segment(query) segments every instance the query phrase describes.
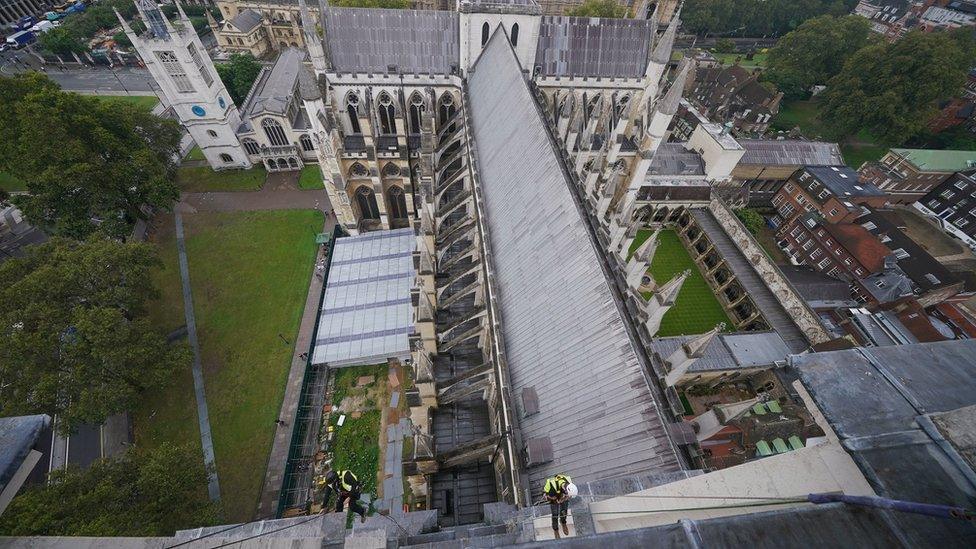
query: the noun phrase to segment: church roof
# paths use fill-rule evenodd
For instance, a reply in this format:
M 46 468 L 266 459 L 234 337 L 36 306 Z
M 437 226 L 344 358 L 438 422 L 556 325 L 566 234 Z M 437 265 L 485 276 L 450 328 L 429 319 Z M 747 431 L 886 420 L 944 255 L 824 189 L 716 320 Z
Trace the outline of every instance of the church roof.
M 571 184 L 517 59 L 503 33 L 495 31 L 469 77 L 469 102 L 481 193 L 492 254 L 490 262 L 512 391 L 517 400 L 525 389 L 535 389 L 539 412 L 519 419 L 523 442 L 549 438 L 553 460 L 529 467 L 530 484 L 537 485 L 554 472 L 568 472 L 580 482 L 637 474 L 679 470 L 680 464 L 653 391 L 623 317 L 622 304 L 612 290 L 601 256 L 570 190 Z
M 259 77 L 258 83 L 245 109 L 250 114 L 257 114 L 261 112 L 270 112 L 280 114 L 286 113 L 288 104 L 294 94 L 299 74 L 302 69 L 302 62 L 305 56 L 305 51 L 294 48 L 287 48 L 281 53 L 270 71 L 264 71 Z
M 552 16 L 544 16 L 541 21 L 535 64 L 544 76 L 577 76 L 631 78 L 642 77 L 646 71 L 652 39 L 655 31 L 652 22 L 647 20 Z
M 260 25 L 262 21 L 262 14 L 252 9 L 246 9 L 239 12 L 237 15 L 228 22 L 239 31 L 246 34 L 248 33 Z
M 350 72 L 426 74 L 450 74 L 457 71 L 460 57 L 460 46 L 458 16 L 456 12 L 425 10 L 412 10 L 361 8 L 332 8 L 327 9 L 326 23 L 328 27 L 326 34 L 334 70 L 338 72 Z

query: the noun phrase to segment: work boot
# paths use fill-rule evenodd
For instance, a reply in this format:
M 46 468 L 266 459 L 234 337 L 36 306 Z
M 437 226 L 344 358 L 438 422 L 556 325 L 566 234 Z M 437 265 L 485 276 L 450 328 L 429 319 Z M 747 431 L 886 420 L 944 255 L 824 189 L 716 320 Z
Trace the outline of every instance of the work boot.
M 361 516 L 361 522 L 363 525 L 366 521 L 366 515 L 364 514 L 362 515 Z
M 567 535 L 568 536 L 569 535 L 569 531 L 567 523 L 562 523 L 562 528 L 563 534 Z
M 560 533 L 558 529 L 554 529 L 554 533 L 555 539 L 559 539 L 561 538 Z

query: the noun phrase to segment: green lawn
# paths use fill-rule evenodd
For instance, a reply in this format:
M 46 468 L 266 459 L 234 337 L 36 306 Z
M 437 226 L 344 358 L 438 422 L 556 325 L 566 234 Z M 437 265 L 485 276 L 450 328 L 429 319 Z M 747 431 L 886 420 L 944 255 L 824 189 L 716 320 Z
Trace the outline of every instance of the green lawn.
M 818 103 L 812 99 L 805 101 L 785 101 L 776 117 L 772 120 L 771 127 L 778 130 L 789 130 L 798 126 L 804 137 L 815 140 L 822 139 L 826 132 L 823 123 L 818 117 Z M 863 130 L 857 134 L 840 143 L 841 150 L 846 164 L 855 169 L 859 168 L 863 162 L 879 159 L 889 148 L 876 144 L 877 139 L 867 131 Z
M 112 102 L 127 103 L 149 110 L 152 110 L 159 102 L 158 97 L 154 96 L 97 96 L 100 100 Z
M 9 192 L 18 191 L 26 191 L 26 183 L 18 178 L 1 171 L 0 172 L 0 190 Z
M 749 69 L 760 68 L 765 68 L 768 55 L 767 53 L 755 53 L 752 60 L 746 58 L 746 54 L 742 53 L 721 53 L 711 52 L 713 56 L 717 59 L 724 65 L 732 65 L 738 60 L 741 67 Z
M 387 400 L 386 382 L 389 369 L 386 363 L 375 365 L 352 367 L 338 369 L 335 373 L 334 389 L 331 400 L 346 416 L 342 426 L 337 425 L 340 414 L 333 414 L 329 421 L 336 434 L 331 447 L 333 454 L 333 469 L 351 469 L 363 484 L 363 493 L 371 493 L 375 499 L 377 492 L 377 480 L 379 469 L 381 411 Z M 361 387 L 356 386 L 359 379 L 364 376 L 372 376 L 374 381 Z
M 301 210 L 194 214 L 184 216 L 187 250 L 210 419 L 225 521 L 248 521 L 253 515 L 260 495 L 273 436 L 315 257 L 314 235 L 322 230 L 324 220 L 321 212 Z M 146 398 L 143 408 L 134 415 L 136 443 L 151 447 L 165 440 L 200 442 L 191 377 L 187 371 L 174 380 L 174 385 Z M 156 238 L 166 268 L 157 275 L 162 295 L 151 316 L 163 332 L 183 324 L 178 268 L 172 231 L 161 230 Z
M 194 146 L 188 153 L 184 158 L 184 160 L 189 161 L 202 161 L 206 159 L 199 146 Z
M 658 237 L 659 243 L 650 267 L 650 272 L 658 284 L 664 284 L 675 275 L 689 268 L 691 273 L 684 283 L 675 304 L 665 315 L 662 321 L 658 336 L 668 336 L 698 334 L 706 332 L 722 321 L 726 323 L 726 330 L 733 331 L 732 324 L 705 280 L 673 230 L 662 230 Z M 639 230 L 630 249 L 631 255 L 653 232 L 648 230 Z
M 317 164 L 306 164 L 301 171 L 298 183 L 299 188 L 305 190 L 322 190 L 324 185 L 320 169 Z
M 182 167 L 177 170 L 176 182 L 181 191 L 186 192 L 244 191 L 255 191 L 260 189 L 266 178 L 266 171 L 260 167 L 255 167 L 249 170 L 237 170 L 215 171 L 206 165 L 198 167 Z

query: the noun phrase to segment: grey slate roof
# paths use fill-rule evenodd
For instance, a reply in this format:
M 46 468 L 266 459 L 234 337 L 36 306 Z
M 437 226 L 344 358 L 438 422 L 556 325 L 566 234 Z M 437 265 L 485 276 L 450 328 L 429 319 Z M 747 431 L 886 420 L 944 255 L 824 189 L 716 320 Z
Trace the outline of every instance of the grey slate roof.
M 329 8 L 326 19 L 328 44 L 334 69 L 339 72 L 357 72 L 388 73 L 390 65 L 395 65 L 400 73 L 435 74 L 449 74 L 459 65 L 460 49 L 458 13 L 445 11 L 385 9 L 339 8 Z
M 860 182 L 857 172 L 845 165 L 835 166 L 808 166 L 804 168 L 836 196 L 841 199 L 853 196 L 861 197 L 872 196 L 882 196 L 886 194 L 873 184 L 866 182 Z
M 837 144 L 828 142 L 797 140 L 744 139 L 739 139 L 739 144 L 746 150 L 739 163 L 774 166 L 829 166 L 843 165 L 844 161 Z
M 652 159 L 648 172 L 648 176 L 705 176 L 704 166 L 700 155 L 693 151 L 688 151 L 682 143 L 662 143 Z
M 820 409 L 879 495 L 895 499 L 972 508 L 976 499 L 976 478 L 971 467 L 936 433 L 925 428 L 933 415 L 976 404 L 976 340 L 960 340 L 944 342 L 855 349 L 793 356 L 790 362 Z M 899 527 L 907 533 L 911 546 L 945 547 L 976 546 L 976 529 L 964 522 L 904 513 L 893 514 Z
M 262 20 L 262 14 L 252 9 L 246 9 L 239 12 L 238 15 L 230 20 L 230 24 L 243 33 L 248 33 L 261 24 Z
M 828 504 L 809 507 L 804 507 L 706 519 L 684 519 L 679 522 L 653 527 L 619 531 L 583 537 L 575 537 L 552 543 L 540 542 L 519 547 L 540 547 L 579 548 L 602 547 L 617 549 L 676 548 L 727 549 L 731 548 L 770 549 L 825 547 L 837 547 L 887 549 L 904 546 L 885 512 L 873 509 L 846 507 L 842 504 Z
M 772 367 L 777 361 L 785 361 L 790 352 L 782 338 L 774 330 L 765 332 L 748 332 L 721 334 L 714 338 L 706 348 L 703 356 L 696 360 L 689 369 L 690 372 L 717 370 L 731 370 L 743 368 Z M 666 359 L 683 344 L 696 336 L 673 336 L 654 339 L 650 348 L 662 358 Z
M 789 281 L 805 300 L 813 307 L 828 303 L 851 302 L 850 283 L 817 271 L 808 266 L 781 265 L 780 268 Z M 849 305 L 854 307 L 856 302 Z
M 49 425 L 51 420 L 49 416 L 42 414 L 36 415 L 0 418 L 0 491 L 9 482 L 35 444 L 43 429 Z
M 299 73 L 302 69 L 302 62 L 306 53 L 301 49 L 288 48 L 281 53 L 270 71 L 262 74 L 259 81 L 249 102 L 247 111 L 251 114 L 255 114 L 266 111 L 281 114 L 286 113 L 288 104 L 292 98 L 296 89 Z
M 544 16 L 540 25 L 535 64 L 544 76 L 634 77 L 642 77 L 646 70 L 654 29 L 652 22 L 647 20 L 595 18 L 556 16 Z
M 563 471 L 583 482 L 640 473 L 678 471 L 680 465 L 642 367 L 613 296 L 584 221 L 570 193 L 570 185 L 514 53 L 502 32 L 493 34 L 469 78 L 469 102 L 480 182 L 493 259 L 492 264 L 513 396 L 532 386 L 538 394 L 539 413 L 519 419 L 523 438 L 550 437 L 553 453 L 552 462 L 529 468 L 528 475 L 535 490 L 550 475 Z

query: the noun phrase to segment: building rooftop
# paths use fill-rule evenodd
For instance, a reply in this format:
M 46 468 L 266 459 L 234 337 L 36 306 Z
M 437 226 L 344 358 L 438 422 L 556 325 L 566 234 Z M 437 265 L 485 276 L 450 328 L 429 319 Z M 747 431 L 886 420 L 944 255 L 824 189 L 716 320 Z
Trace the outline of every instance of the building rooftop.
M 50 424 L 51 418 L 43 414 L 36 415 L 0 418 L 0 491 L 8 484 L 11 480 L 37 441 L 42 431 Z
M 885 258 L 893 253 L 877 237 L 861 225 L 850 223 L 842 223 L 834 224 L 821 222 L 820 226 L 835 239 L 871 273 L 879 272 L 884 268 Z
M 253 115 L 263 112 L 270 112 L 278 114 L 285 114 L 297 88 L 298 79 L 305 55 L 305 51 L 295 48 L 286 48 L 278 57 L 271 70 L 262 72 L 246 105 L 246 110 L 249 114 Z
M 890 151 L 906 159 L 920 171 L 943 172 L 953 172 L 976 168 L 976 151 L 956 150 L 943 150 L 896 148 L 892 148 Z
M 698 176 L 702 177 L 705 175 L 704 166 L 701 156 L 696 152 L 687 150 L 682 143 L 662 143 L 652 158 L 648 173 L 648 179 L 658 176 Z
M 850 198 L 859 197 L 884 196 L 884 192 L 871 183 L 863 183 L 859 181 L 857 172 L 845 165 L 839 166 L 805 166 L 805 171 L 809 173 L 828 189 L 833 195 L 842 200 Z
M 617 302 L 586 224 L 570 190 L 571 184 L 517 59 L 503 33 L 495 31 L 469 77 L 469 103 L 479 178 L 492 254 L 490 260 L 512 392 L 516 400 L 524 389 L 533 388 L 538 396 L 538 413 L 519 419 L 522 440 L 549 438 L 553 460 L 527 469 L 534 490 L 553 473 L 568 471 L 581 482 L 652 472 L 674 471 L 681 468 L 649 379 L 622 317 L 622 303 Z M 579 436 L 583 427 L 589 436 Z
M 908 276 L 922 293 L 938 288 L 956 283 L 961 280 L 898 227 L 902 222 L 897 212 L 889 209 L 874 209 L 856 219 L 856 223 L 868 230 L 883 242 L 885 247 L 894 254 L 899 268 Z
M 326 34 L 332 64 L 336 72 L 427 74 L 450 74 L 457 72 L 460 58 L 460 45 L 458 16 L 457 12 L 428 10 L 329 7 L 326 19 L 327 30 Z
M 260 12 L 250 9 L 245 9 L 240 11 L 237 15 L 228 22 L 240 32 L 247 34 L 262 23 L 262 16 Z
M 971 370 L 976 361 L 976 340 L 955 341 L 845 350 L 792 356 L 791 362 L 816 404 L 880 496 L 911 501 L 971 508 L 976 490 L 976 478 L 971 465 L 959 454 L 967 452 L 961 440 L 975 436 L 976 375 Z M 908 537 L 909 546 L 976 546 L 976 529 L 966 522 L 896 512 L 891 516 Z
M 652 22 L 648 20 L 552 16 L 546 16 L 541 19 L 535 64 L 541 75 L 566 77 L 573 76 L 635 78 L 643 77 L 647 68 L 649 51 L 655 31 Z
M 312 363 L 339 366 L 370 364 L 384 361 L 390 357 L 408 358 L 410 354 L 409 336 L 414 332 L 411 293 L 415 275 L 412 255 L 416 245 L 413 230 L 407 229 L 373 232 L 355 236 L 337 238 L 334 242 L 325 293 L 320 312 Z
M 822 166 L 843 165 L 844 161 L 838 145 L 834 143 L 816 141 L 794 140 L 748 139 L 738 139 L 739 144 L 746 150 L 738 164 L 748 164 L 772 166 Z
M 852 306 L 857 303 L 851 298 L 850 284 L 846 281 L 819 272 L 808 266 L 781 265 L 780 268 L 789 281 L 805 300 L 814 308 L 837 306 Z
M 465 12 L 486 13 L 484 12 L 495 13 L 541 14 L 542 10 L 540 4 L 535 0 L 460 0 L 458 3 L 458 11 Z
M 705 349 L 704 355 L 696 360 L 689 369 L 689 372 L 696 372 L 714 370 L 730 370 L 748 368 L 773 367 L 776 362 L 785 360 L 790 351 L 780 335 L 774 331 L 747 332 L 720 334 L 713 339 Z M 673 336 L 653 339 L 651 348 L 662 360 L 666 359 L 682 345 L 697 336 Z

